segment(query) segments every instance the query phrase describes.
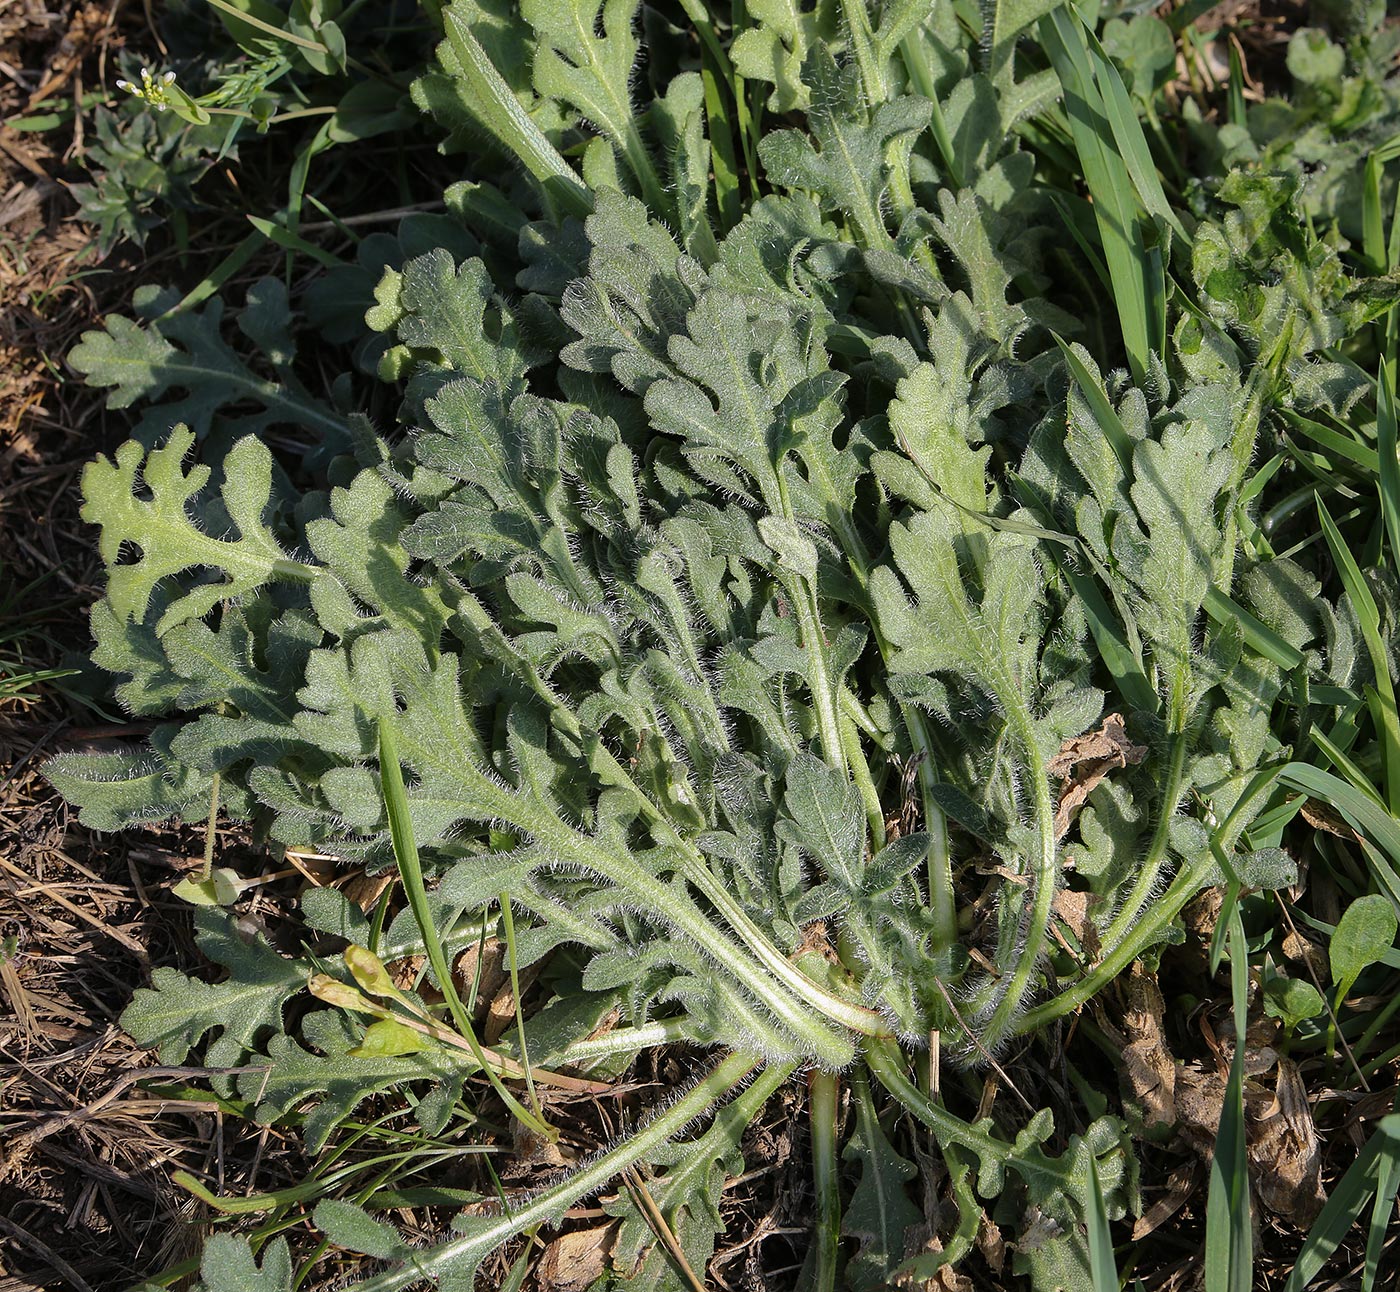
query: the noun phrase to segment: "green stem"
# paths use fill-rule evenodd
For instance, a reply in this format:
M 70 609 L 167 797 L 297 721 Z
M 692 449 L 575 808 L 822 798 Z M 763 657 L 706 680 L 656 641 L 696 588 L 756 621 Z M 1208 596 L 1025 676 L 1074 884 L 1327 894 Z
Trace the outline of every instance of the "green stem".
M 1236 421 L 1230 448 L 1232 468 L 1227 487 L 1232 498 L 1243 483 L 1253 458 L 1258 428 L 1262 419 L 1266 401 L 1265 391 L 1276 387 L 1276 377 L 1265 368 L 1257 367 L 1252 372 L 1248 383 L 1245 403 Z M 1233 504 L 1226 511 L 1224 541 L 1221 551 L 1221 567 L 1216 570 L 1214 581 L 1218 587 L 1228 592 L 1232 585 L 1238 523 Z
M 836 696 L 832 687 L 824 637 L 815 594 L 800 575 L 793 575 L 788 581 L 797 613 L 803 646 L 811 660 L 809 675 L 823 753 L 828 761 L 844 774 L 849 774 L 837 714 Z
M 531 1107 L 540 1120 L 544 1122 L 544 1113 L 534 1083 L 526 1036 L 517 960 L 515 934 L 510 894 L 502 891 L 498 896 L 507 950 L 507 958 L 520 1051 L 520 1062 L 525 1074 L 525 1082 Z
M 727 1057 L 712 1072 L 636 1132 L 625 1137 L 617 1147 L 593 1160 L 565 1179 L 541 1191 L 511 1212 L 484 1220 L 470 1218 L 471 1233 L 414 1255 L 411 1264 L 376 1276 L 359 1285 L 362 1292 L 400 1292 L 427 1279 L 435 1282 L 438 1272 L 472 1267 L 510 1238 L 534 1226 L 556 1222 L 571 1205 L 597 1191 L 638 1162 L 648 1160 L 745 1079 L 762 1062 L 757 1056 L 739 1053 Z M 765 1071 L 759 1080 L 780 1083 L 793 1071 L 790 1066 L 777 1065 Z
M 816 1292 L 836 1292 L 841 1222 L 840 1176 L 837 1155 L 837 1116 L 839 1077 L 834 1073 L 815 1070 L 809 1075 L 809 1111 L 813 1160 L 812 1167 L 816 1205 L 815 1240 L 815 1274 L 812 1286 Z
M 956 190 L 963 188 L 966 182 L 937 97 L 935 82 L 930 74 L 924 51 L 920 49 L 912 32 L 900 42 L 900 53 L 911 83 L 915 90 L 932 105 L 930 131 L 943 162 L 952 188 Z
M 635 119 L 630 119 L 624 135 L 618 142 L 630 168 L 637 180 L 648 207 L 653 212 L 671 212 L 672 205 L 667 196 L 636 123 Z
M 211 879 L 217 836 L 217 821 L 220 793 L 220 774 L 216 772 L 211 775 L 210 804 L 207 824 L 201 880 L 206 883 Z
M 1049 776 L 1040 754 L 1029 712 L 1018 698 L 1006 703 L 1007 698 L 1019 696 L 1009 677 L 996 692 L 1005 702 L 1008 719 L 1025 758 L 1032 789 L 1037 845 L 1029 876 L 1033 896 L 1031 914 L 1021 916 L 1021 927 L 1025 932 L 1024 941 L 1018 945 L 1014 970 L 999 964 L 1003 976 L 991 985 L 999 999 L 981 1037 L 982 1046 L 993 1051 L 1009 1031 L 1039 965 L 1048 938 L 1052 907 L 1057 887 L 1057 847 L 1054 832 L 1054 806 L 1050 791 Z
M 523 1125 L 552 1141 L 558 1133 L 518 1102 L 502 1082 L 477 1041 L 472 1022 L 456 991 L 451 972 L 429 905 L 399 760 L 396 735 L 392 721 L 381 720 L 378 725 L 380 773 L 392 842 L 406 896 L 421 934 L 428 959 L 458 1031 L 467 1040 L 474 1059 L 508 1109 Z
M 877 851 L 884 846 L 886 839 L 883 808 L 866 759 L 861 747 L 859 733 L 854 723 L 843 715 L 841 722 L 841 728 L 845 756 L 865 808 L 871 839 L 871 851 Z
M 975 1154 L 985 1169 L 988 1163 L 1005 1162 L 1012 1158 L 1011 1146 L 957 1117 L 939 1104 L 935 1103 L 912 1082 L 907 1074 L 904 1056 L 896 1044 L 888 1040 L 873 1040 L 865 1043 L 863 1047 L 868 1066 L 879 1081 L 913 1116 L 931 1130 L 940 1145 L 950 1144 Z M 1052 1171 L 1057 1180 L 1063 1172 Z
M 238 23 L 245 24 L 292 45 L 329 56 L 330 52 L 326 45 L 320 42 L 306 39 L 262 20 L 245 9 L 241 9 L 225 0 L 206 0 L 211 6 L 227 14 Z
M 610 1058 L 628 1055 L 663 1045 L 685 1042 L 699 1042 L 694 1021 L 686 1015 L 634 1026 L 615 1028 L 599 1037 L 572 1042 L 559 1055 L 555 1062 L 561 1068 L 583 1068 Z
M 923 715 L 914 705 L 901 703 L 900 712 L 910 738 L 911 756 L 921 757 L 916 774 L 918 781 L 929 850 L 926 867 L 929 896 L 934 918 L 934 951 L 944 950 L 956 943 L 958 935 L 956 899 L 946 816 L 934 797 L 934 788 L 938 783 L 937 768 L 933 758 L 931 741 Z
M 334 115 L 339 109 L 338 105 L 328 105 L 326 106 L 305 108 L 276 115 L 267 120 L 269 125 L 316 116 Z M 237 114 L 252 119 L 250 114 L 240 112 Z M 224 111 L 220 109 L 209 108 L 211 113 Z
M 871 38 L 870 11 L 863 0 L 841 0 L 841 8 L 858 69 L 865 103 L 872 105 L 881 104 L 890 98 L 889 88 L 885 85 L 881 69 L 877 63 Z
M 1035 1031 L 1064 1016 L 1091 999 L 1131 964 L 1140 953 L 1159 939 L 1176 915 L 1199 890 L 1212 861 L 1208 853 L 1202 859 L 1180 872 L 1164 894 L 1150 905 L 1138 921 L 1090 972 L 1070 987 L 1023 1014 L 1014 1027 L 1017 1035 Z
M 930 902 L 934 918 L 933 950 L 936 954 L 957 942 L 957 915 L 946 817 L 933 794 L 938 779 L 932 744 L 923 715 L 915 705 L 899 702 L 898 708 L 908 736 L 912 758 L 922 755 L 917 773 L 925 831 L 929 840 L 927 871 Z M 869 558 L 849 516 L 843 513 L 835 518 L 835 526 L 847 559 L 847 566 L 863 594 L 869 590 Z M 873 614 L 870 627 L 882 660 L 888 669 L 894 652 Z
M 701 863 L 682 872 L 709 900 L 770 973 L 781 981 L 798 999 L 832 1020 L 865 1036 L 887 1036 L 890 1026 L 879 1013 L 830 994 L 803 973 L 768 941 L 766 936 L 726 891 L 715 876 Z M 798 1035 L 815 1038 L 819 1032 L 831 1040 L 830 1034 L 816 1027 L 811 1018 L 783 1016 L 790 1026 L 798 1024 Z M 716 934 L 714 939 L 728 949 L 728 956 L 718 955 L 720 964 L 734 965 L 733 947 Z M 761 997 L 777 1014 L 780 1009 L 781 999 L 766 995 Z M 667 910 L 666 905 L 654 909 Z
M 680 872 L 714 907 L 765 968 L 787 986 L 802 1003 L 846 1027 L 866 1035 L 885 1035 L 888 1027 L 878 1013 L 831 995 L 801 972 L 771 942 L 711 872 L 702 853 L 678 832 L 674 824 L 650 799 L 601 740 L 586 736 L 574 713 L 532 668 L 526 667 L 518 674 L 549 708 L 559 731 L 576 742 L 607 785 L 624 790 L 657 840 L 673 846 L 680 856 Z M 722 965 L 746 974 L 735 944 L 697 913 L 683 912 L 669 886 L 634 864 L 620 864 L 612 854 L 541 806 L 527 802 L 467 764 L 441 763 L 440 751 L 424 750 L 423 757 L 458 779 L 471 775 L 473 797 L 492 805 L 493 814 L 551 847 L 561 857 L 580 861 L 621 888 L 641 898 L 645 908 L 664 915 Z M 822 1061 L 841 1068 L 850 1057 L 841 1040 L 800 1010 L 790 998 L 757 989 L 756 995 L 795 1026 L 795 1032 L 817 1046 Z M 500 633 L 477 599 L 464 595 L 457 606 L 472 624 L 494 634 Z
M 1136 924 L 1151 898 L 1168 851 L 1170 839 L 1170 823 L 1175 813 L 1184 777 L 1187 740 L 1181 728 L 1185 724 L 1179 717 L 1173 724 L 1170 759 L 1156 826 L 1147 854 L 1128 897 L 1122 904 L 1102 936 L 1102 945 L 1111 949 Z

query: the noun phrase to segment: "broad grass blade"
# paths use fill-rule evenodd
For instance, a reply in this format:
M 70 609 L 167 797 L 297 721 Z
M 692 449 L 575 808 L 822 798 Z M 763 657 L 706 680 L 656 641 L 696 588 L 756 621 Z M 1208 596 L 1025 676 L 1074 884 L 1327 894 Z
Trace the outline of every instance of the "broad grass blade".
M 1092 200 L 1130 369 L 1136 382 L 1145 380 L 1151 353 L 1165 350 L 1165 283 L 1160 256 L 1153 257 L 1147 247 L 1134 178 L 1114 133 L 1109 107 L 1099 84 L 1084 27 L 1063 8 L 1047 16 L 1040 24 L 1041 39 L 1064 89 L 1071 131 Z
M 1388 543 L 1391 571 L 1400 570 L 1400 462 L 1397 458 L 1397 425 L 1395 379 L 1394 370 L 1382 359 L 1378 379 L 1377 423 L 1378 489 Z
M 1092 1152 L 1088 1155 L 1090 1187 L 1088 1193 L 1087 1222 L 1090 1271 L 1094 1292 L 1118 1292 L 1120 1284 L 1112 1242 L 1105 1200 L 1095 1158 Z
M 1235 1045 L 1212 1159 L 1208 1192 L 1205 1249 L 1205 1285 L 1208 1292 L 1252 1292 L 1252 1238 L 1243 1099 L 1244 1035 L 1248 971 L 1246 942 L 1237 906 L 1230 916 L 1231 978 L 1235 1012 Z
M 1367 1240 L 1362 1281 L 1362 1292 L 1372 1292 L 1375 1286 L 1381 1257 L 1394 1212 L 1397 1193 L 1400 1189 L 1400 1146 L 1389 1145 L 1381 1149 L 1378 1154 L 1376 1190 Z
M 1340 1244 L 1368 1201 L 1376 1195 L 1376 1181 L 1382 1157 L 1394 1162 L 1400 1154 L 1400 1114 L 1391 1114 L 1378 1122 L 1375 1131 L 1340 1181 L 1333 1188 L 1330 1196 L 1311 1228 L 1296 1259 L 1283 1292 L 1303 1292 Z
M 1398 713 L 1389 653 L 1380 633 L 1380 612 L 1356 560 L 1320 498 L 1317 502 L 1322 530 L 1348 598 L 1361 626 L 1362 634 L 1376 674 L 1376 687 L 1367 689 L 1368 702 L 1377 736 L 1381 744 L 1384 769 L 1384 799 L 1392 813 L 1400 812 L 1400 713 Z

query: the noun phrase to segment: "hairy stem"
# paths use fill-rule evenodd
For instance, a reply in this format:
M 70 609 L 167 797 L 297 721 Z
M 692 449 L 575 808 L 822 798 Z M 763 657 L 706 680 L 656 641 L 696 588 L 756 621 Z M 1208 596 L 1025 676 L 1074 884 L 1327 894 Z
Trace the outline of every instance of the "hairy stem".
M 411 1265 L 378 1275 L 359 1285 L 363 1292 L 400 1292 L 444 1270 L 469 1268 L 495 1250 L 501 1243 L 533 1226 L 556 1221 L 568 1207 L 600 1189 L 625 1170 L 650 1157 L 743 1081 L 761 1062 L 756 1056 L 739 1053 L 727 1057 L 708 1075 L 640 1129 L 624 1138 L 617 1146 L 507 1214 L 481 1222 L 470 1221 L 471 1230 L 463 1236 L 415 1255 Z M 765 1079 L 785 1079 L 792 1069 L 780 1065 L 765 1072 Z
M 1030 1033 L 1068 1014 L 1093 997 L 1129 966 L 1138 955 L 1160 938 L 1178 913 L 1201 887 L 1205 875 L 1213 861 L 1207 853 L 1203 858 L 1181 871 L 1163 895 L 1149 905 L 1137 922 L 1093 969 L 1071 987 L 1023 1014 L 1014 1027 L 1016 1034 Z
M 1167 855 L 1170 839 L 1170 824 L 1180 797 L 1185 772 L 1186 738 L 1179 725 L 1174 721 L 1167 769 L 1157 823 L 1144 860 L 1128 896 L 1121 905 L 1102 937 L 1103 946 L 1112 948 L 1134 927 L 1151 898 Z
M 1024 757 L 1032 790 L 1036 848 L 1029 862 L 1029 882 L 1031 889 L 1031 911 L 1019 917 L 1024 936 L 1016 945 L 1015 966 L 997 965 L 1003 975 L 990 986 L 997 1002 L 979 1040 L 984 1048 L 992 1051 L 1006 1036 L 1039 968 L 1039 962 L 1049 936 L 1049 926 L 1058 879 L 1056 841 L 1054 831 L 1054 807 L 1050 791 L 1049 776 L 1037 744 L 1030 715 L 1008 677 L 996 694 L 1005 702 L 1008 722 Z

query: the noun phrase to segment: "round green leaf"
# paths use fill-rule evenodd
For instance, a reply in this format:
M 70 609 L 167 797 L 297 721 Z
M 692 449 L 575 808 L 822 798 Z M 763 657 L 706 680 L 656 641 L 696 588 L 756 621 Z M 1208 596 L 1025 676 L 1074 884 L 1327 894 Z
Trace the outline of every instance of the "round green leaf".
M 1393 905 L 1386 896 L 1372 894 L 1357 899 L 1345 911 L 1334 932 L 1329 949 L 1332 979 L 1343 996 L 1349 990 L 1363 970 L 1380 959 L 1391 948 L 1396 936 L 1398 923 Z
M 207 879 L 201 880 L 189 875 L 172 888 L 173 895 L 193 905 L 229 907 L 236 901 L 242 892 L 243 882 L 238 873 L 228 868 L 214 868 Z
M 368 1027 L 360 1044 L 347 1052 L 351 1058 L 369 1058 L 404 1055 L 418 1053 L 431 1048 L 431 1043 L 420 1033 L 400 1022 L 392 1019 L 384 1019 L 374 1023 Z
M 1266 1012 L 1271 1016 L 1282 1020 L 1286 1028 L 1291 1031 L 1304 1021 L 1316 1017 L 1325 1011 L 1325 1003 L 1323 997 L 1311 983 L 1276 974 L 1266 985 L 1264 999 Z

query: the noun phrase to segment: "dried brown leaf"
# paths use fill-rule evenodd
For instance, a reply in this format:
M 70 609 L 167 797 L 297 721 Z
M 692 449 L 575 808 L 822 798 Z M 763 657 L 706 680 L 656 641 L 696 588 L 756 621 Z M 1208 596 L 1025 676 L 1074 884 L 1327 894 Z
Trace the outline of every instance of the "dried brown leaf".
M 1199 942 L 1208 944 L 1212 938 L 1223 906 L 1224 894 L 1220 887 L 1212 887 L 1204 890 L 1183 908 L 1182 917 L 1185 928 L 1194 935 Z
M 1326 952 L 1295 929 L 1291 929 L 1285 936 L 1282 943 L 1283 954 L 1290 960 L 1305 965 L 1319 984 L 1326 983 L 1330 976 L 1330 964 Z
M 1315 829 L 1349 841 L 1355 841 L 1358 837 L 1356 833 L 1336 811 L 1328 805 L 1313 799 L 1306 799 L 1299 813 L 1306 822 Z
M 1097 894 L 1062 888 L 1053 899 L 1053 909 L 1074 936 L 1080 947 L 1086 962 L 1092 963 L 1098 959 L 1101 949 L 1097 927 L 1090 915 L 1090 911 L 1101 902 Z
M 1133 744 L 1127 737 L 1122 714 L 1111 714 L 1106 717 L 1098 730 L 1067 739 L 1048 767 L 1050 774 L 1064 780 L 1054 821 L 1055 838 L 1060 840 L 1068 831 L 1074 817 L 1095 788 L 1111 771 L 1142 762 L 1148 752 L 1146 747 Z
M 1306 1091 L 1297 1065 L 1287 1057 L 1278 1059 L 1274 1098 L 1248 1130 L 1248 1159 L 1260 1200 L 1275 1214 L 1305 1229 L 1315 1219 L 1326 1199 L 1321 1182 L 1321 1158 L 1320 1145 Z
M 491 1001 L 483 1027 L 484 1036 L 487 1044 L 494 1045 L 515 1020 L 516 1010 L 515 995 L 508 977 L 506 983 Z M 519 972 L 517 976 L 522 997 L 536 981 L 543 967 L 539 962 Z
M 998 1275 L 1004 1270 L 1006 1255 L 1006 1243 L 999 1226 L 984 1213 L 978 1231 L 976 1240 L 979 1250 L 993 1273 Z
M 463 951 L 454 968 L 455 985 L 463 1001 L 475 998 L 475 1016 L 478 1021 L 485 1017 L 491 1003 L 508 982 L 508 971 L 504 964 L 505 950 L 504 943 L 495 938 L 487 938 L 483 943 L 470 945 Z
M 557 1237 L 549 1243 L 536 1268 L 536 1275 L 540 1285 L 554 1292 L 583 1292 L 604 1275 L 620 1222 L 613 1222 L 603 1226 L 570 1231 Z
M 960 1273 L 951 1265 L 946 1264 L 939 1266 L 930 1275 L 920 1271 L 927 1266 L 921 1264 L 914 1269 L 903 1268 L 894 1274 L 893 1287 L 901 1289 L 910 1289 L 914 1292 L 973 1292 L 974 1286 L 970 1278 Z M 942 1255 L 943 1245 L 939 1239 L 933 1237 L 926 1240 L 917 1254 L 936 1258 Z M 916 1254 L 906 1251 L 906 1256 Z
M 1147 1236 L 1167 1221 L 1186 1203 L 1196 1188 L 1200 1177 L 1199 1164 L 1194 1158 L 1178 1165 L 1169 1176 L 1164 1196 L 1151 1205 L 1135 1223 L 1132 1233 L 1133 1240 L 1138 1241 Z
M 1178 1126 L 1181 1136 L 1194 1151 L 1208 1162 L 1212 1154 L 1226 1090 L 1226 1078 L 1218 1072 L 1204 1072 L 1197 1064 L 1187 1063 L 1176 1072 L 1175 1099 Z
M 1154 977 L 1136 962 L 1130 974 L 1123 1026 L 1126 1039 L 1121 1076 L 1127 1096 L 1140 1106 L 1145 1127 L 1152 1128 L 1174 1124 L 1176 1118 L 1175 1097 L 1177 1073 L 1176 1065 L 1164 1039 L 1163 1026 L 1165 1002 Z

